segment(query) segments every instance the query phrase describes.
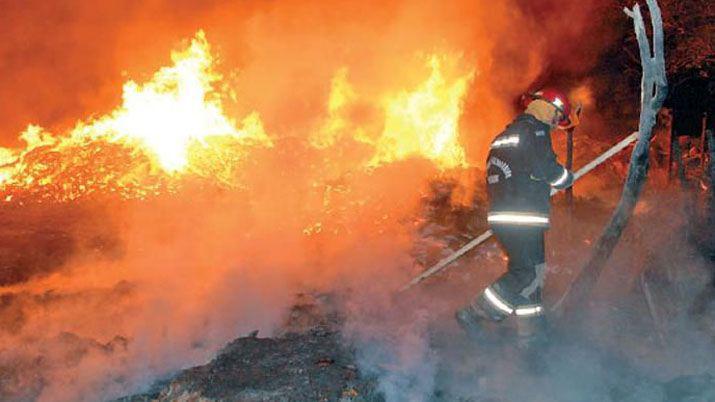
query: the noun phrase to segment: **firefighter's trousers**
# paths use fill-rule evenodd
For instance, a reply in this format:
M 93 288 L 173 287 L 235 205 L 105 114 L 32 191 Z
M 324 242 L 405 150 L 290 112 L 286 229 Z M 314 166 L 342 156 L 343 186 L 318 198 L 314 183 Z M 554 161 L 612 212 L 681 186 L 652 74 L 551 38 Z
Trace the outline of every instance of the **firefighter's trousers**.
M 546 270 L 544 240 L 545 229 L 540 227 L 509 225 L 496 225 L 491 228 L 508 257 L 508 271 L 492 284 L 484 290 L 475 303 L 493 319 L 498 321 L 510 316 L 516 316 L 519 330 L 526 336 L 536 327 L 535 321 L 541 322 L 543 314 L 542 299 L 542 291 Z

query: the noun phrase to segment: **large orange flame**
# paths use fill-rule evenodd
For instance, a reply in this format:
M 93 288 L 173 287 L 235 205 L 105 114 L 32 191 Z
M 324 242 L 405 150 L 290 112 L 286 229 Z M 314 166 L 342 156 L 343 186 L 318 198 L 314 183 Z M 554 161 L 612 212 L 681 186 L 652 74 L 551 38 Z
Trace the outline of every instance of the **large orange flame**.
M 470 82 L 474 75 L 474 69 L 463 74 L 452 72 L 460 57 L 454 56 L 432 54 L 428 59 L 429 76 L 415 88 L 394 93 L 386 93 L 373 106 L 381 110 L 384 120 L 381 125 L 359 124 L 351 120 L 351 107 L 359 100 L 356 91 L 349 82 L 347 68 L 340 68 L 333 78 L 327 107 L 328 117 L 324 124 L 311 136 L 311 143 L 317 148 L 326 148 L 333 145 L 343 137 L 347 135 L 359 142 L 373 145 L 375 154 L 366 162 L 366 166 L 374 167 L 414 157 L 423 158 L 432 161 L 439 169 L 449 169 L 467 166 L 465 151 L 459 141 L 459 120 L 462 114 L 462 105 Z M 377 127 L 382 127 L 380 132 L 371 132 Z
M 375 165 L 414 156 L 421 156 L 433 161 L 440 168 L 467 167 L 466 159 L 464 150 L 459 142 L 459 119 L 462 113 L 462 103 L 470 81 L 474 74 L 473 70 L 464 75 L 453 77 L 446 77 L 442 67 L 448 57 L 433 55 L 428 59 L 431 73 L 428 79 L 413 91 L 406 91 L 386 98 L 384 105 L 386 113 L 385 127 L 382 135 L 376 144 L 377 152 L 370 164 Z
M 200 30 L 186 48 L 172 53 L 172 65 L 159 69 L 148 82 L 141 84 L 130 80 L 123 86 L 123 103 L 113 111 L 96 119 L 78 122 L 70 132 L 63 135 L 54 135 L 35 125 L 30 125 L 20 138 L 27 144 L 23 150 L 0 149 L 1 164 L 0 181 L 5 189 L 32 187 L 36 190 L 46 189 L 53 193 L 50 197 L 62 200 L 74 199 L 88 192 L 108 190 L 129 197 L 144 196 L 167 184 L 175 175 L 192 174 L 231 184 L 231 174 L 242 151 L 242 145 L 251 144 L 271 146 L 271 142 L 257 113 L 251 113 L 238 124 L 225 113 L 222 102 L 226 94 L 215 89 L 223 77 L 213 69 L 214 61 L 204 33 Z
M 215 88 L 226 88 L 222 75 L 214 70 L 214 60 L 204 33 L 200 30 L 185 49 L 171 53 L 172 65 L 161 68 L 144 84 L 131 80 L 123 85 L 123 104 L 104 116 L 79 122 L 67 133 L 55 135 L 36 125 L 30 125 L 20 138 L 27 144 L 23 149 L 0 148 L 0 183 L 8 201 L 20 192 L 57 200 L 72 200 L 90 193 L 117 193 L 126 198 L 141 198 L 176 188 L 181 177 L 196 176 L 229 186 L 236 186 L 236 168 L 247 150 L 246 145 L 273 146 L 258 114 L 253 111 L 239 123 L 226 114 L 222 103 L 230 91 Z M 311 135 L 310 144 L 317 149 L 328 149 L 341 139 L 350 138 L 373 148 L 372 156 L 362 161 L 358 167 L 370 168 L 410 158 L 426 158 L 442 170 L 467 166 L 465 152 L 459 142 L 459 120 L 462 113 L 462 103 L 475 71 L 456 73 L 459 56 L 432 55 L 427 58 L 429 75 L 415 88 L 387 93 L 366 101 L 384 120 L 356 121 L 350 110 L 361 99 L 349 81 L 347 67 L 339 69 L 333 79 L 327 107 L 327 120 Z
M 129 80 L 124 86 L 123 105 L 110 115 L 86 125 L 79 125 L 72 134 L 84 138 L 110 138 L 114 141 L 120 140 L 137 143 L 147 149 L 166 172 L 178 172 L 186 169 L 189 162 L 189 148 L 197 143 L 207 146 L 206 139 L 212 137 L 250 138 L 266 144 L 271 144 L 255 115 L 249 116 L 241 129 L 236 128 L 236 123 L 225 115 L 221 102 L 220 94 L 213 90 L 214 84 L 222 79 L 221 75 L 212 70 L 213 60 L 204 33 L 200 31 L 185 50 L 172 53 L 173 66 L 161 68 L 144 86 Z

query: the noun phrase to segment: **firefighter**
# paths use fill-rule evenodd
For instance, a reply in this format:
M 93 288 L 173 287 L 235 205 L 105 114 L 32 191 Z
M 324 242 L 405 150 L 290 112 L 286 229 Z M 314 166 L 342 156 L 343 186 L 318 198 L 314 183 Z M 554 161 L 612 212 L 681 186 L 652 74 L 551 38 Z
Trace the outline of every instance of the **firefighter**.
M 521 344 L 529 344 L 533 339 L 542 338 L 545 323 L 542 302 L 542 291 L 546 271 L 544 241 L 544 234 L 549 225 L 550 195 L 551 188 L 561 189 L 568 187 L 573 183 L 573 174 L 558 163 L 552 147 L 551 134 L 556 128 L 570 125 L 571 104 L 563 93 L 554 89 L 544 89 L 528 95 L 526 110 L 492 141 L 487 159 L 486 179 L 489 199 L 488 222 L 496 238 L 508 257 L 508 271 L 489 286 L 471 303 L 456 312 L 456 318 L 460 325 L 471 333 L 482 333 L 489 322 L 500 322 L 509 317 L 515 317 L 517 333 Z

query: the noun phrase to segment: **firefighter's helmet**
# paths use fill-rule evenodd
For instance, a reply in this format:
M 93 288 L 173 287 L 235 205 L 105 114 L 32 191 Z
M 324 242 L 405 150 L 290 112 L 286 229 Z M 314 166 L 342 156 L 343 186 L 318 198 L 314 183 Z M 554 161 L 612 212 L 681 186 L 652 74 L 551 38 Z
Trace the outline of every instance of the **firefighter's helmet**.
M 560 126 L 567 126 L 570 124 L 570 120 L 572 109 L 571 103 L 565 93 L 555 88 L 544 88 L 537 91 L 529 93 L 525 98 L 529 101 L 537 99 L 543 100 L 549 103 L 555 107 L 562 113 L 562 119 L 559 123 Z

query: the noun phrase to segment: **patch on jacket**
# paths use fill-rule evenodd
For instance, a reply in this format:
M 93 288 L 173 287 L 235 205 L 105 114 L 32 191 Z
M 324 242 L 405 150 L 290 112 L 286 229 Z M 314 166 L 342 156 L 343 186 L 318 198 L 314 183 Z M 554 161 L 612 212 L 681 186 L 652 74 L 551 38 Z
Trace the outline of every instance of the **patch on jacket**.
M 488 183 L 491 184 L 495 184 L 499 182 L 499 175 L 489 175 L 487 179 Z
M 512 172 L 511 168 L 507 163 L 496 157 L 491 157 L 487 165 L 487 169 L 491 166 L 495 166 L 502 170 L 503 173 L 506 179 L 510 178 L 512 176 Z
M 541 137 L 546 135 L 546 132 L 543 130 L 539 130 L 535 132 L 535 134 L 537 137 Z

